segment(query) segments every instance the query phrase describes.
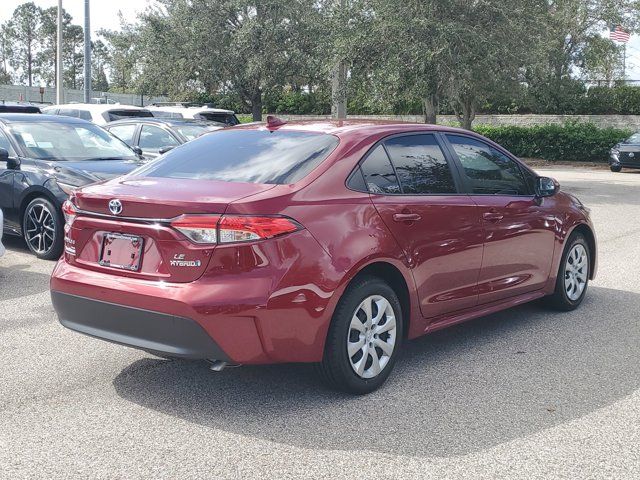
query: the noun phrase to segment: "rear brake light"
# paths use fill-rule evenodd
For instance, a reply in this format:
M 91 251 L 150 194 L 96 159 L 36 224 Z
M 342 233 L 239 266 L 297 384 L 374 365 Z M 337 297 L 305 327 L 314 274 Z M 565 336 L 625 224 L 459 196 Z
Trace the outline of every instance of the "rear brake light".
M 71 225 L 73 222 L 77 214 L 77 209 L 73 203 L 69 200 L 65 200 L 62 206 L 62 210 L 65 220 L 65 224 Z
M 179 231 L 192 241 L 199 244 L 232 243 L 266 239 L 271 238 L 296 231 L 302 228 L 297 222 L 285 217 L 232 216 L 202 215 L 184 215 L 171 223 L 172 227 Z
M 206 216 L 208 215 L 185 215 L 172 222 L 170 225 L 179 231 L 192 241 L 199 244 L 213 244 L 217 243 L 217 226 L 220 216 L 216 215 Z
M 223 216 L 219 223 L 219 243 L 230 243 L 266 239 L 293 232 L 300 229 L 300 225 L 292 220 L 285 217 L 265 217 L 243 216 Z

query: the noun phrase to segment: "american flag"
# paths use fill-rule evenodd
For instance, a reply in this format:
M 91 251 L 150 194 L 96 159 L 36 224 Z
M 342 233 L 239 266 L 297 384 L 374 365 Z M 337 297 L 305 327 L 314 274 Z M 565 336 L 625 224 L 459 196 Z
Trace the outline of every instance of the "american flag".
M 630 33 L 626 31 L 619 25 L 613 25 L 610 30 L 609 37 L 610 39 L 618 42 L 627 43 L 630 39 Z

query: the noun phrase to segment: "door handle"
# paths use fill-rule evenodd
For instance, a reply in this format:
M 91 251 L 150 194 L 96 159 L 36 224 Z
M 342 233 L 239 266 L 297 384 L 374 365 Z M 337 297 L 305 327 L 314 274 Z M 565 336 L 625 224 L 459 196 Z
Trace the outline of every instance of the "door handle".
M 483 215 L 484 220 L 492 222 L 497 222 L 503 219 L 504 215 L 496 211 L 491 211 L 493 212 L 485 212 Z
M 393 220 L 397 222 L 417 221 L 421 220 L 421 216 L 419 214 L 415 213 L 395 213 L 397 214 L 393 214 Z

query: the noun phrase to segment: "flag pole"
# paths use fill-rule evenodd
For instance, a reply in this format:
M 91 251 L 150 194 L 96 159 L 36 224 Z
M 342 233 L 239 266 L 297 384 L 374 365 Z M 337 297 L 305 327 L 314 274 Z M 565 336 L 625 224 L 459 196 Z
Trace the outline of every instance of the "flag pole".
M 623 83 L 625 82 L 626 78 L 626 43 L 624 43 L 623 46 L 623 73 L 622 77 Z
M 57 25 L 57 55 L 56 62 L 57 60 L 56 83 L 56 103 L 59 104 L 63 103 L 63 84 L 62 80 L 63 76 L 62 67 L 63 64 L 62 59 L 63 54 L 62 49 L 62 43 L 63 39 L 62 30 L 62 0 L 58 0 Z

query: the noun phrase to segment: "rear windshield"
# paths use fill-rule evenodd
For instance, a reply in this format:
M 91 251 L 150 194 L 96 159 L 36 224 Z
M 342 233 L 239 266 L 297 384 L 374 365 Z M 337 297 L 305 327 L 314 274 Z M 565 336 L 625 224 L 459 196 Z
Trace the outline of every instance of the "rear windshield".
M 108 122 L 117 120 L 125 118 L 136 117 L 153 117 L 153 114 L 148 110 L 130 110 L 124 109 L 120 110 L 114 109 L 106 112 L 105 111 L 103 115 Z
M 203 136 L 172 150 L 155 161 L 136 171 L 132 175 L 155 177 L 218 180 L 234 182 L 245 182 L 269 184 L 285 184 L 294 183 L 301 179 L 322 162 L 339 144 L 338 138 L 332 135 L 310 132 L 251 130 L 221 130 Z
M 200 112 L 193 116 L 195 117 L 193 118 L 206 120 L 223 123 L 227 125 L 234 126 L 240 123 L 239 119 L 233 114 L 223 113 L 204 112 Z

